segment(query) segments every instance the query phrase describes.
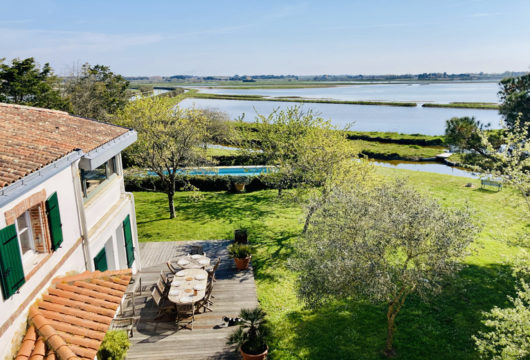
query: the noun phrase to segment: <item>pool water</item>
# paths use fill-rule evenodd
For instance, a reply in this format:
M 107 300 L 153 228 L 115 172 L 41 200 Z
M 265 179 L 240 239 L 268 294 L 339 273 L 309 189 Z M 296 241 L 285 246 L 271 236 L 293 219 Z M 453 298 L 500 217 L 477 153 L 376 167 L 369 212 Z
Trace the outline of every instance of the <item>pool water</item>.
M 205 175 L 228 176 L 256 176 L 272 172 L 272 168 L 265 166 L 245 166 L 243 167 L 212 167 L 206 168 L 184 169 L 178 170 L 177 173 L 183 175 Z M 153 172 L 149 172 L 149 175 L 157 175 Z

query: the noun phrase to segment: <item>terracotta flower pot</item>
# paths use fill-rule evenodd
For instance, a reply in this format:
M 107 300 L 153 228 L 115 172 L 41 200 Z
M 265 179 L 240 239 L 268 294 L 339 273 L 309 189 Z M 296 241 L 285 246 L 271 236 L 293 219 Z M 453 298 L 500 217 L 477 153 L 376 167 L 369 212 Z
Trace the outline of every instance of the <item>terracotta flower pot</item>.
M 268 353 L 268 346 L 265 351 L 263 353 L 256 355 L 246 354 L 240 347 L 240 352 L 244 360 L 265 360 Z
M 237 192 L 243 192 L 245 188 L 245 184 L 243 183 L 234 183 L 234 186 Z
M 234 258 L 237 270 L 243 270 L 248 269 L 248 268 L 251 258 L 250 254 L 248 257 L 244 258 Z

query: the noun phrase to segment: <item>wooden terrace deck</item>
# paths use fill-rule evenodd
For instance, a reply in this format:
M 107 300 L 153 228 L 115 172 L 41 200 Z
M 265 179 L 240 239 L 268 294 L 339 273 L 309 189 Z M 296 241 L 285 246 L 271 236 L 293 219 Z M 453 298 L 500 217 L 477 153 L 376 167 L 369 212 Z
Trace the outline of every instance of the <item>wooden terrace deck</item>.
M 158 279 L 161 269 L 167 271 L 166 262 L 171 259 L 188 253 L 191 245 L 202 245 L 207 256 L 213 259 L 221 256 L 221 264 L 216 273 L 216 281 L 212 292 L 214 304 L 211 312 L 196 314 L 193 331 L 182 329 L 178 331 L 174 319 L 168 316 L 155 320 L 156 314 L 156 306 L 149 296 L 147 302 L 137 301 L 136 308 L 140 315 L 140 319 L 131 341 L 132 345 L 127 354 L 127 359 L 147 359 L 151 360 L 168 359 L 237 359 L 241 358 L 226 343 L 227 338 L 234 328 L 215 328 L 216 325 L 222 324 L 222 316 L 236 317 L 241 308 L 251 308 L 257 305 L 256 289 L 253 274 L 251 270 L 236 272 L 233 260 L 229 256 L 226 248 L 230 241 L 217 241 L 157 242 L 140 243 L 140 250 L 142 270 L 135 278 L 141 277 L 143 289 L 150 290 Z

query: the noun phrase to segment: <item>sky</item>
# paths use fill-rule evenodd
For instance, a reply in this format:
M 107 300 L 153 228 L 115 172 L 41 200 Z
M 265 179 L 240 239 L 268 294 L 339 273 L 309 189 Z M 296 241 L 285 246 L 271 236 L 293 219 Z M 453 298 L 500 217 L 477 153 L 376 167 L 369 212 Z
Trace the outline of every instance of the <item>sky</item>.
M 0 58 L 7 59 L 33 57 L 41 64 L 49 62 L 59 75 L 69 74 L 75 66 L 84 63 L 108 65 L 114 72 L 129 76 L 211 75 L 290 74 L 396 74 L 434 72 L 497 72 L 530 70 L 530 0 L 440 0 L 302 1 L 209 0 L 193 1 L 122 1 L 118 0 L 66 1 L 14 1 L 0 0 Z

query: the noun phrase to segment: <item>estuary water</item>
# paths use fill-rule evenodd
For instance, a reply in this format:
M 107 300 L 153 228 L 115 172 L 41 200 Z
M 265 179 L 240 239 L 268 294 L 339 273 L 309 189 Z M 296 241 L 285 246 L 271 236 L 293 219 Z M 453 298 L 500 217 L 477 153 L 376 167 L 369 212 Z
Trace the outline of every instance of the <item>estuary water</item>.
M 320 114 L 323 118 L 328 119 L 336 126 L 340 128 L 350 125 L 350 129 L 354 131 L 373 131 L 394 132 L 410 134 L 441 135 L 445 133 L 445 121 L 453 117 L 473 116 L 484 123 L 490 123 L 492 128 L 499 128 L 500 116 L 496 110 L 467 109 L 437 108 L 406 107 L 367 105 L 304 103 L 302 109 L 311 109 Z M 285 108 L 297 104 L 290 102 L 261 101 L 224 100 L 212 99 L 186 99 L 179 104 L 184 107 L 209 108 L 224 111 L 233 119 L 245 114 L 244 121 L 253 122 L 257 113 L 267 115 L 278 108 Z M 374 85 L 364 85 L 369 87 Z
M 200 92 L 220 94 L 251 95 L 258 95 L 274 97 L 291 97 L 320 98 L 357 101 L 395 101 L 425 103 L 427 102 L 438 103 L 463 102 L 484 102 L 499 103 L 498 95 L 499 85 L 495 82 L 455 82 L 453 83 L 442 83 L 382 84 L 373 83 L 358 85 L 343 85 L 334 87 L 318 88 L 274 89 L 228 89 L 196 87 Z

